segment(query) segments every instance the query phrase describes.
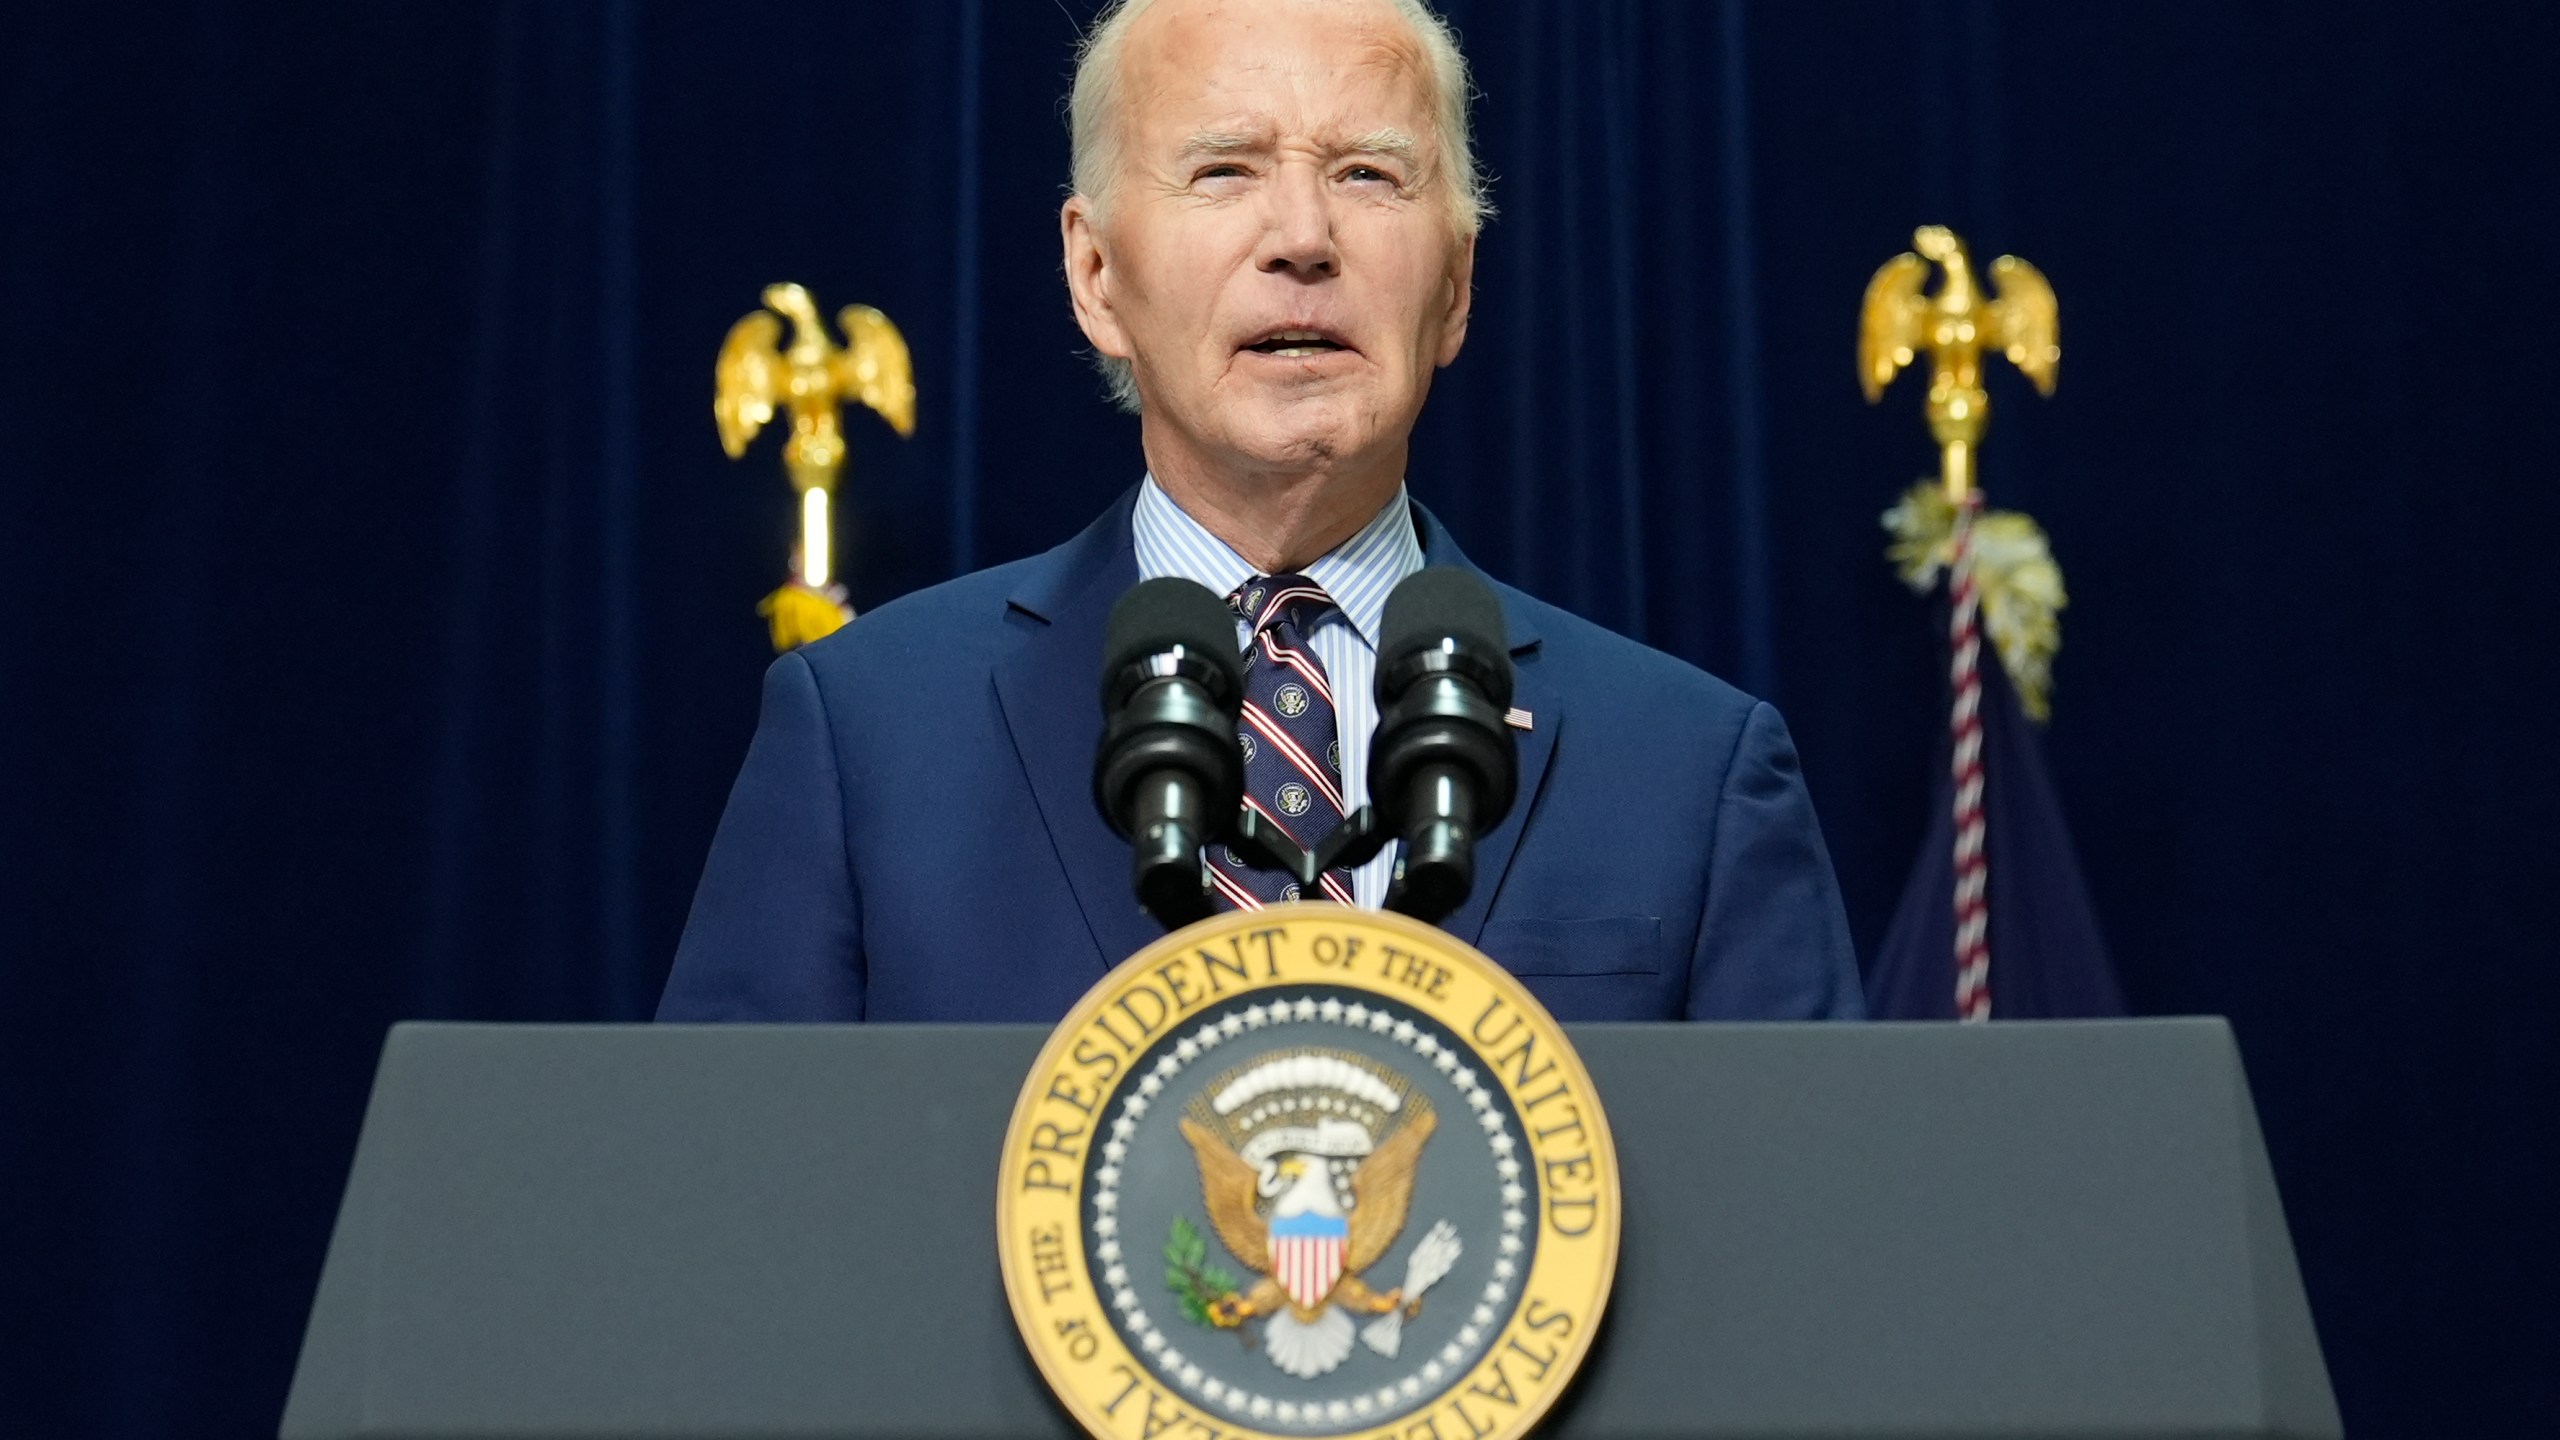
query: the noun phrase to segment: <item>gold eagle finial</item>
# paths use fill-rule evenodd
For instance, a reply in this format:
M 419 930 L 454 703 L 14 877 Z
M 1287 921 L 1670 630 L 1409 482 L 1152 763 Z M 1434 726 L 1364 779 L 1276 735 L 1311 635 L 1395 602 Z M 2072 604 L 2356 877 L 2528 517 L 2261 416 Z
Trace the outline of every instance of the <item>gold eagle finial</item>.
M 1878 269 L 1864 292 L 1858 348 L 1859 381 L 1868 402 L 1877 402 L 1896 375 L 1926 353 L 1932 365 L 1925 412 L 1943 455 L 1940 484 L 1919 483 L 1883 519 L 1895 539 L 1888 553 L 1907 584 L 1926 594 L 1942 572 L 1962 563 L 1977 583 L 1983 621 L 2028 715 L 2046 719 L 2052 662 L 2059 646 L 2058 612 L 2068 603 L 2063 581 L 2043 531 L 2024 513 L 1982 510 L 1974 459 L 1991 411 L 1981 369 L 1985 350 L 2003 354 L 2045 396 L 2054 391 L 2060 357 L 2057 297 L 2044 276 L 2024 259 L 2002 255 L 1989 269 L 1998 292 L 1987 295 L 1971 267 L 1962 241 L 1949 228 L 1931 225 L 1914 232 L 1915 253 L 1899 254 Z M 1945 272 L 1936 295 L 1924 294 L 1933 261 Z
M 763 308 L 742 318 L 729 330 L 715 365 L 714 417 L 723 450 L 736 460 L 779 409 L 790 415 L 791 435 L 783 450 L 784 465 L 802 499 L 802 539 L 792 581 L 769 596 L 759 609 L 770 618 L 776 650 L 786 650 L 836 629 L 852 617 L 832 574 L 829 504 L 847 454 L 839 413 L 848 400 L 878 413 L 902 438 L 913 434 L 917 399 L 910 353 L 897 327 L 877 308 L 851 304 L 837 314 L 845 343 L 833 342 L 807 289 L 793 282 L 766 287 Z M 780 345 L 783 319 L 793 325 L 789 346 Z
M 1973 488 L 1973 455 L 1989 418 L 1990 404 L 1980 370 L 1985 349 L 2004 354 L 2045 396 L 2053 393 L 2060 357 L 2057 302 L 2050 284 L 2034 266 L 2015 256 L 2000 256 L 1989 269 L 1997 294 L 1986 294 L 1973 274 L 1963 242 L 1947 227 L 1931 225 L 1914 232 L 1915 251 L 1889 259 L 1868 282 L 1862 309 L 1858 353 L 1860 387 L 1874 404 L 1898 373 L 1925 353 L 1932 362 L 1926 413 L 1944 459 L 1942 479 L 1948 501 L 1960 504 Z M 1933 261 L 1945 271 L 1937 295 L 1924 293 Z

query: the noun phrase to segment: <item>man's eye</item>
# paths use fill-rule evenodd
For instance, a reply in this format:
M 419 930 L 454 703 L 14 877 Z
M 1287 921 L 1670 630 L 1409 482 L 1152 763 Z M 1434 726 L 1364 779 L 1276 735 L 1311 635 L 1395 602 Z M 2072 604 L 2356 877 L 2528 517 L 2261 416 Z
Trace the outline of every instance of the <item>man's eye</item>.
M 1196 175 L 1194 179 L 1206 179 L 1240 177 L 1246 173 L 1242 166 L 1232 164 L 1221 164 L 1205 168 Z
M 1377 182 L 1392 185 L 1396 183 L 1394 177 L 1374 167 L 1364 165 L 1351 167 L 1345 174 L 1345 178 L 1357 182 Z

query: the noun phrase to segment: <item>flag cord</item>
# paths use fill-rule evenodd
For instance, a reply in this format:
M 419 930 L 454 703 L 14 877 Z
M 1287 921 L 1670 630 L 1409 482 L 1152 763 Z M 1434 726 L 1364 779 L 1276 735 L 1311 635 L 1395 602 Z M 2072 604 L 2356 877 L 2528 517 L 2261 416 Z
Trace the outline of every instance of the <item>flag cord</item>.
M 1953 784 L 1953 947 L 1956 1014 L 1965 1023 L 1990 1019 L 1986 846 L 1982 806 L 1984 785 L 1979 654 L 1980 599 L 1974 568 L 1973 520 L 1980 507 L 1979 491 L 1968 490 L 1955 509 L 1951 568 L 1951 769 Z

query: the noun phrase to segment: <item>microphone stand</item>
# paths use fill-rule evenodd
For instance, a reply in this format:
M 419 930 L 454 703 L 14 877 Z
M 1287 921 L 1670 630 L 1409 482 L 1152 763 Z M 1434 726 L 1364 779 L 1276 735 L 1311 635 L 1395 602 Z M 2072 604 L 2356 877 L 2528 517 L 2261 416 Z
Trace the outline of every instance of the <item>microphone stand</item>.
M 1209 917 L 1215 911 L 1197 854 L 1176 858 L 1164 843 L 1152 849 L 1142 846 L 1134 857 L 1133 886 L 1143 908 L 1168 932 Z M 1206 831 L 1204 844 L 1223 844 L 1253 868 L 1280 871 L 1309 888 L 1326 867 L 1275 824 L 1251 807 L 1240 805 L 1230 824 L 1221 831 Z M 1174 884 L 1167 878 L 1186 867 L 1196 883 Z
M 1326 871 L 1366 864 L 1399 837 L 1380 822 L 1375 806 L 1363 805 L 1311 852 L 1250 806 L 1240 806 L 1231 827 L 1217 839 L 1255 868 L 1281 871 L 1310 891 Z M 1430 863 L 1412 868 L 1424 883 L 1410 883 L 1407 867 L 1400 865 L 1387 897 L 1386 908 L 1434 924 L 1463 904 L 1472 886 L 1472 834 L 1462 817 L 1433 816 L 1420 843 Z M 1149 911 L 1168 931 L 1206 917 L 1212 911 L 1205 888 L 1195 897 L 1187 891 L 1178 900 L 1159 891 L 1144 900 Z

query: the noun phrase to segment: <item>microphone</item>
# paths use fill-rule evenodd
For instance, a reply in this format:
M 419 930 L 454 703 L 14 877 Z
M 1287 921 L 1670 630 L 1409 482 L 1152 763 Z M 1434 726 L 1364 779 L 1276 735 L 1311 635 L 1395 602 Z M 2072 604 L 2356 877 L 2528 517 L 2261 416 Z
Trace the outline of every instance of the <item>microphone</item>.
M 1433 924 L 1463 904 L 1473 886 L 1473 844 L 1502 821 L 1516 796 L 1517 745 L 1504 717 L 1512 699 L 1514 675 L 1499 601 L 1488 585 L 1468 569 L 1442 566 L 1417 571 L 1393 589 L 1384 607 L 1375 690 L 1380 714 L 1371 749 L 1369 789 L 1384 831 L 1402 839 L 1407 847 L 1389 907 Z
M 1231 829 L 1242 798 L 1243 762 L 1237 737 L 1243 682 L 1234 611 L 1207 587 L 1186 579 L 1167 577 L 1143 582 L 1125 593 L 1112 609 L 1107 628 L 1101 687 L 1107 729 L 1094 767 L 1094 799 L 1113 829 L 1133 844 L 1132 885 L 1142 905 L 1169 930 L 1206 917 L 1211 911 L 1200 855 L 1202 847 Z

